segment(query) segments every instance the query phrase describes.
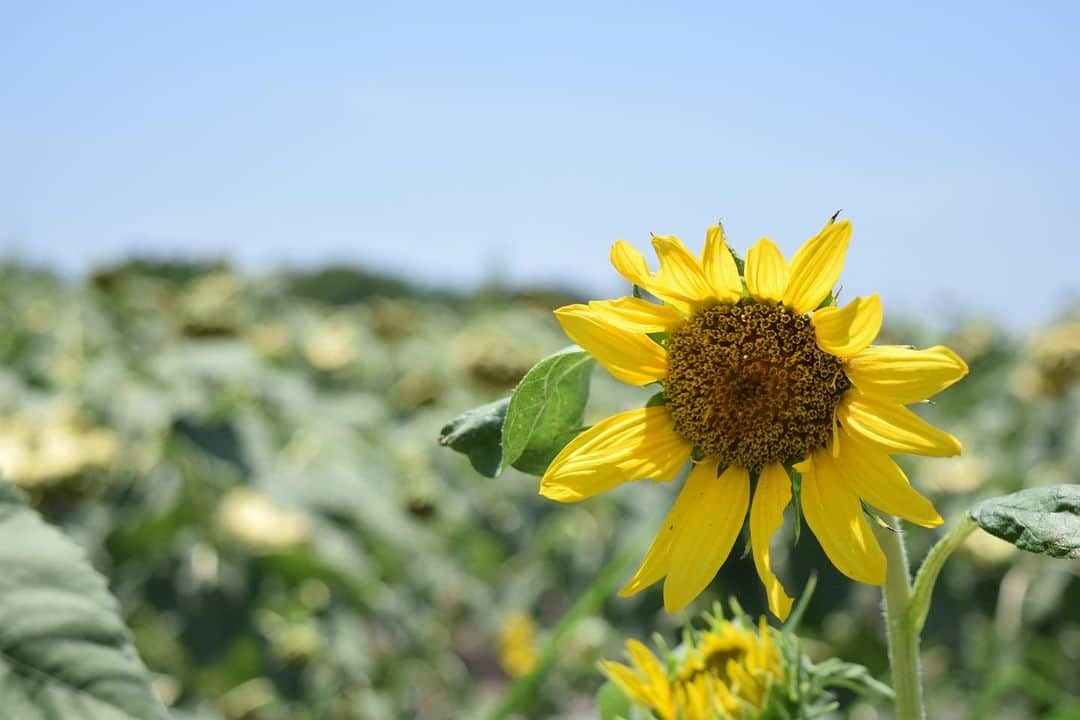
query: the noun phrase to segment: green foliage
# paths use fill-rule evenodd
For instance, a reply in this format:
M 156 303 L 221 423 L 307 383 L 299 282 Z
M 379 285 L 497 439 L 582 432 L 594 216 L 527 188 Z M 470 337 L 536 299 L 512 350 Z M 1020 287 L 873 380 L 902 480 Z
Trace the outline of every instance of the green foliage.
M 502 468 L 504 451 L 502 440 L 504 423 L 511 398 L 504 398 L 469 410 L 456 417 L 440 430 L 439 443 L 456 451 L 466 454 L 474 468 L 483 475 L 490 477 L 496 477 Z
M 971 510 L 971 516 L 982 529 L 1027 551 L 1056 558 L 1080 559 L 1080 485 L 1069 484 L 1034 488 L 982 501 Z
M 617 720 L 621 718 L 627 718 L 631 716 L 631 703 L 628 697 L 613 683 L 608 680 L 600 689 L 597 695 L 597 709 L 600 720 Z
M 590 376 L 596 361 L 578 347 L 572 346 L 545 358 L 530 369 L 509 397 L 464 412 L 442 428 L 439 440 L 441 444 L 467 455 L 476 470 L 487 477 L 495 477 L 507 465 L 530 474 L 541 475 L 558 452 L 580 431 L 589 394 Z
M 146 720 L 165 717 L 165 711 L 151 690 L 148 675 L 132 645 L 130 634 L 119 616 L 117 604 L 108 591 L 104 579 L 90 567 L 79 548 L 53 528 L 44 523 L 26 503 L 22 493 L 0 479 L 0 706 L 5 716 L 25 720 L 60 718 L 79 718 L 87 720 Z
M 581 428 L 590 385 L 590 376 L 596 362 L 580 348 L 573 346 L 544 359 L 530 370 L 515 389 L 509 404 L 502 430 L 503 463 L 515 466 L 524 472 L 540 475 L 558 452 Z
M 172 717 L 194 720 L 343 720 L 410 717 L 455 720 L 483 717 L 515 683 L 500 665 L 499 628 L 502 617 L 522 611 L 535 622 L 542 657 L 556 628 L 564 628 L 546 671 L 516 689 L 520 717 L 591 717 L 602 657 L 618 657 L 625 637 L 675 636 L 683 617 L 663 614 L 658 587 L 626 600 L 608 591 L 565 627 L 559 621 L 616 555 L 632 558 L 611 584 L 626 582 L 682 482 L 638 484 L 568 507 L 537 498 L 535 481 L 507 465 L 499 482 L 480 482 L 468 459 L 432 442 L 448 417 L 509 395 L 533 365 L 567 344 L 550 312 L 563 295 L 499 293 L 448 299 L 393 288 L 375 295 L 341 273 L 341 289 L 320 297 L 317 282 L 298 289 L 286 275 L 243 277 L 221 266 L 152 268 L 132 266 L 85 284 L 0 266 L 0 467 L 47 522 L 75 540 L 109 583 L 157 693 Z M 1074 564 L 1017 551 L 978 531 L 940 571 L 924 636 L 927 687 L 934 713 L 955 718 L 987 706 L 998 720 L 1067 716 L 1080 692 L 1077 672 L 1080 584 Z M 971 364 L 972 374 L 919 410 L 962 438 L 965 456 L 952 460 L 903 459 L 913 485 L 931 497 L 950 526 L 980 499 L 1074 480 L 1080 463 L 1080 387 L 1068 343 L 1003 336 L 984 323 L 958 320 L 947 327 L 898 326 L 896 311 L 882 343 L 950 344 Z M 790 523 L 773 545 L 775 566 L 789 591 L 796 594 L 815 569 L 821 578 L 798 631 L 813 658 L 834 655 L 864 666 L 879 680 L 886 672 L 875 589 L 846 580 L 825 560 L 809 532 L 793 544 Z M 767 610 L 751 559 L 732 558 L 697 607 L 735 592 L 752 618 Z M 589 421 L 645 404 L 651 390 L 627 387 L 596 371 L 590 385 Z M 926 553 L 939 531 L 909 528 L 913 558 Z M 1025 678 L 996 695 L 991 679 L 1019 666 Z M 29 541 L 8 543 L 22 564 L 34 551 Z M 851 694 L 838 692 L 840 717 L 853 710 Z

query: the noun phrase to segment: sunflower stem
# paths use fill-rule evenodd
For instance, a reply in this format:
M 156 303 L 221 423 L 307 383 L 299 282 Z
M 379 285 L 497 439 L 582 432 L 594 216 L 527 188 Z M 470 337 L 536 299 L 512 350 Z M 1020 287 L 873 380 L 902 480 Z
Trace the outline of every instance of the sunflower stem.
M 920 634 L 924 626 L 929 608 L 932 593 L 939 574 L 946 560 L 968 537 L 978 526 L 966 513 L 932 548 L 917 572 L 912 588 L 912 596 L 909 604 L 907 620 L 911 625 L 915 633 Z
M 614 556 L 601 570 L 593 582 L 565 613 L 552 631 L 536 665 L 531 673 L 514 681 L 506 690 L 497 705 L 484 716 L 488 720 L 504 720 L 523 708 L 538 689 L 547 672 L 557 662 L 559 649 L 578 622 L 595 613 L 618 584 L 620 576 L 632 559 L 641 553 L 637 544 L 631 543 Z
M 898 518 L 890 518 L 892 527 L 885 527 L 878 523 L 870 523 L 887 559 L 886 579 L 883 589 L 883 600 L 889 656 L 896 707 L 896 720 L 925 720 L 919 662 L 919 634 L 916 630 L 907 610 L 911 592 L 908 558 Z

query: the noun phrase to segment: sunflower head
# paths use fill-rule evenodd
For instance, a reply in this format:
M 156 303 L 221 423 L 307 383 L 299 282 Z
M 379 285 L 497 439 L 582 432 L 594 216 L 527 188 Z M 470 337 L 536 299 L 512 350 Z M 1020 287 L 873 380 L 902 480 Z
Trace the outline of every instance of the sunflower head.
M 837 707 L 828 687 L 841 686 L 859 696 L 889 695 L 892 691 L 872 680 L 864 669 L 832 657 L 818 665 L 802 654 L 799 641 L 791 629 L 775 630 L 761 617 L 756 624 L 734 602 L 730 619 L 726 619 L 719 604 L 714 605 L 713 612 L 704 614 L 705 627 L 698 629 L 686 628 L 681 644 L 672 649 L 657 635 L 654 652 L 637 640 L 629 639 L 625 647 L 626 663 L 612 660 L 601 661 L 601 670 L 619 692 L 619 717 L 642 717 L 629 711 L 628 704 L 658 720 L 743 720 L 780 717 L 820 717 Z
M 499 664 L 509 676 L 516 678 L 525 676 L 532 672 L 537 663 L 536 628 L 531 616 L 520 612 L 515 612 L 504 618 L 498 628 Z
M 697 633 L 687 633 L 685 644 L 671 652 L 661 645 L 660 658 L 637 640 L 628 640 L 625 646 L 630 665 L 612 661 L 602 661 L 602 671 L 630 699 L 663 720 L 682 718 L 698 718 L 702 720 L 755 717 L 765 708 L 773 684 L 783 684 L 785 679 L 784 659 L 771 631 L 763 617 L 757 628 L 742 618 L 730 621 L 708 616 L 709 627 Z
M 812 322 L 782 305 L 741 301 L 737 304 L 708 306 L 695 314 L 667 339 L 668 373 L 662 384 L 675 431 L 692 442 L 700 455 L 717 457 L 721 465 L 737 465 L 756 473 L 769 464 L 792 464 L 826 446 L 831 435 L 835 409 L 844 392 L 851 387 L 840 359 L 822 350 L 816 342 Z
M 672 480 L 690 463 L 684 486 L 642 564 L 622 593 L 630 595 L 664 578 L 664 606 L 671 612 L 686 605 L 707 586 L 732 548 L 747 516 L 755 564 L 765 585 L 772 613 L 785 618 L 792 603 L 771 568 L 769 544 L 792 497 L 791 472 L 801 473 L 799 501 L 806 521 L 837 568 L 851 578 L 876 585 L 884 581 L 885 561 L 864 516 L 863 503 L 929 528 L 942 522 L 932 505 L 914 490 L 892 456 L 900 452 L 942 457 L 960 453 L 959 442 L 905 407 L 924 400 L 965 376 L 968 367 L 951 349 L 872 346 L 884 317 L 878 295 L 855 299 L 840 308 L 834 294 L 851 236 L 851 223 L 831 221 L 788 260 L 766 237 L 751 247 L 741 268 L 727 246 L 720 225 L 709 228 L 701 255 L 692 254 L 674 235 L 653 237 L 660 268 L 652 273 L 643 255 L 623 240 L 614 245 L 610 258 L 620 274 L 653 299 L 636 296 L 562 307 L 555 314 L 566 333 L 617 378 L 632 385 L 662 385 L 662 402 L 604 419 L 569 442 L 550 464 L 541 481 L 540 494 L 562 502 L 575 502 L 635 479 Z

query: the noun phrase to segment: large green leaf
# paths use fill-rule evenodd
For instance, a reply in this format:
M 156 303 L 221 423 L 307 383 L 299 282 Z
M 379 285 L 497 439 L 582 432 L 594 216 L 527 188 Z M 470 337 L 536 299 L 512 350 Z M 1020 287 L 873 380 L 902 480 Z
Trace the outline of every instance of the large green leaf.
M 79 548 L 43 520 L 26 504 L 21 493 L 5 481 L 0 481 L 0 715 L 21 720 L 145 720 L 167 716 L 151 690 L 146 671 L 133 647 L 129 633 L 103 578 L 90 567 Z
M 552 459 L 581 428 L 589 392 L 590 376 L 595 362 L 587 353 L 576 346 L 571 346 L 542 360 L 527 373 L 515 390 L 511 398 L 502 429 L 502 463 L 532 474 L 542 474 Z
M 973 508 L 970 513 L 975 522 L 986 531 L 1024 550 L 1057 558 L 1080 559 L 1080 485 L 1068 484 L 1033 488 L 1008 495 L 984 500 Z
M 456 451 L 466 454 L 475 469 L 486 477 L 495 477 L 499 472 L 502 465 L 502 454 L 501 437 L 503 424 L 511 398 L 503 398 L 491 403 L 466 411 L 452 420 L 443 427 L 438 438 L 439 443 Z

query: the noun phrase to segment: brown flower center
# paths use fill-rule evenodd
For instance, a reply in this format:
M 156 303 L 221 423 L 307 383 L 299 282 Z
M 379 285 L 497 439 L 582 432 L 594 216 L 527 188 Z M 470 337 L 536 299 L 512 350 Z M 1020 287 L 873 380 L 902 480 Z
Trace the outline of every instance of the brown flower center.
M 756 472 L 770 463 L 793 463 L 826 446 L 831 436 L 834 411 L 843 393 L 851 387 L 840 360 L 818 348 L 811 320 L 784 307 L 765 303 L 744 305 L 718 305 L 696 313 L 667 339 L 668 371 L 663 386 L 676 431 L 695 445 L 702 455 L 719 457 L 722 467 L 733 464 Z

